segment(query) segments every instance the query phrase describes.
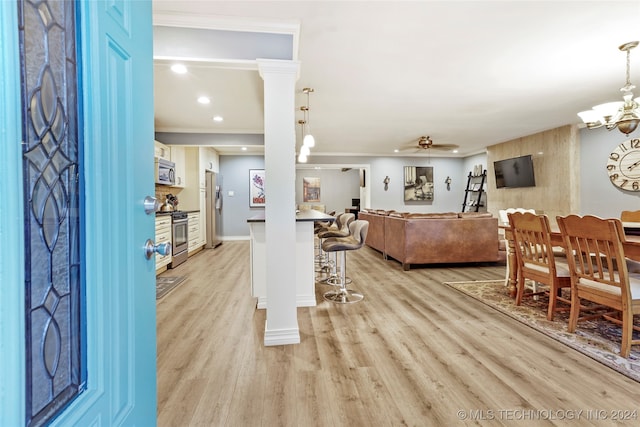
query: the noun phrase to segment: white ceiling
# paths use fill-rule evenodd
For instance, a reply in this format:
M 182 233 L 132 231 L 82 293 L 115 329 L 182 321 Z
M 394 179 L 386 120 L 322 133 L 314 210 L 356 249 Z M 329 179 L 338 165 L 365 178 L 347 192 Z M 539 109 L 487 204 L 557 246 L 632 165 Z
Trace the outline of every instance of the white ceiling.
M 302 64 L 296 88 L 296 106 L 307 105 L 302 87 L 312 87 L 316 91 L 310 95 L 310 126 L 317 142 L 312 155 L 423 155 L 410 149 L 394 154 L 392 150 L 417 143 L 419 136 L 429 135 L 436 144 L 459 144 L 459 154 L 436 151 L 430 155 L 463 156 L 481 152 L 486 146 L 580 121 L 576 113 L 603 102 L 621 100 L 619 89 L 625 82 L 625 55 L 617 46 L 640 38 L 640 1 L 280 1 L 226 1 L 153 0 L 154 16 L 175 16 L 185 22 L 221 22 L 215 18 L 233 22 L 300 24 L 296 58 Z M 156 131 L 167 132 L 255 134 L 263 133 L 262 82 L 255 68 L 233 69 L 204 61 L 190 63 L 188 75 L 179 77 L 168 70 L 170 60 L 155 61 L 155 109 Z M 631 54 L 631 81 L 640 85 L 640 47 Z M 211 96 L 213 102 L 205 107 L 194 102 L 202 92 Z M 238 147 L 218 147 L 222 154 L 235 153 Z M 210 118 L 215 114 L 223 115 L 224 123 L 214 123 Z M 302 119 L 302 111 L 296 111 L 296 119 Z M 295 127 L 300 140 L 300 126 Z

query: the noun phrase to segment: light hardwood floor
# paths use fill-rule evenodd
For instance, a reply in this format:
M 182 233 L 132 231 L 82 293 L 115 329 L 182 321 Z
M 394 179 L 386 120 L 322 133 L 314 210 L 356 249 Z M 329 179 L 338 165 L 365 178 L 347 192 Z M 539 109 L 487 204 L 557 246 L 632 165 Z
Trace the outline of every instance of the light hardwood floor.
M 365 301 L 348 306 L 325 302 L 320 295 L 331 287 L 318 284 L 318 306 L 298 309 L 301 344 L 266 348 L 263 344 L 265 310 L 255 310 L 255 300 L 250 297 L 249 242 L 225 242 L 215 250 L 205 250 L 166 275 L 187 275 L 187 280 L 157 303 L 158 426 L 355 426 L 546 425 L 612 425 L 613 410 L 639 410 L 640 385 L 593 360 L 442 284 L 446 281 L 504 278 L 503 266 L 474 266 L 459 268 L 418 268 L 405 272 L 397 262 L 383 260 L 381 254 L 367 247 L 348 254 L 347 269 L 353 280 L 352 287 L 365 293 Z M 619 424 L 632 426 L 640 423 L 636 418 Z

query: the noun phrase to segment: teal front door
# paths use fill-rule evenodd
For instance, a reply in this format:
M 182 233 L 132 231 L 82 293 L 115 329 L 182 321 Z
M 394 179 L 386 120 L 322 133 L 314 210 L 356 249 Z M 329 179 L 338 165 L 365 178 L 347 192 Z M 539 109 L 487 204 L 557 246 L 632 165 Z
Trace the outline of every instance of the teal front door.
M 50 421 L 53 426 L 124 425 L 154 426 L 156 417 L 155 262 L 145 256 L 145 241 L 154 238 L 154 215 L 145 211 L 145 196 L 154 196 L 153 149 L 153 82 L 151 1 L 107 1 L 83 0 L 76 3 L 76 37 L 78 45 L 78 127 L 82 142 L 79 149 L 82 183 L 79 199 L 79 261 L 83 288 L 81 315 L 83 380 L 80 393 Z M 33 362 L 26 344 L 38 348 L 37 338 L 27 337 L 28 322 L 25 305 L 25 271 L 35 271 L 25 240 L 25 198 L 30 198 L 24 172 L 26 139 L 22 128 L 29 125 L 22 116 L 18 3 L 0 0 L 0 202 L 0 240 L 3 244 L 0 259 L 0 426 L 20 426 L 28 423 L 32 415 L 27 413 L 34 394 L 29 383 L 32 374 L 26 368 Z M 45 2 L 31 1 L 35 17 L 47 30 L 60 31 L 55 23 L 55 8 L 48 8 Z M 57 339 L 43 335 L 42 353 L 56 363 Z M 37 58 L 43 60 L 64 64 L 64 58 Z M 61 205 L 46 207 L 58 216 Z M 43 177 L 57 183 L 56 177 L 43 171 Z M 60 158 L 49 157 L 45 161 L 58 164 Z M 23 73 L 36 72 L 30 63 Z M 43 151 L 51 150 L 50 142 L 45 141 Z M 53 241 L 45 229 L 46 240 Z M 55 378 L 50 389 L 55 390 Z

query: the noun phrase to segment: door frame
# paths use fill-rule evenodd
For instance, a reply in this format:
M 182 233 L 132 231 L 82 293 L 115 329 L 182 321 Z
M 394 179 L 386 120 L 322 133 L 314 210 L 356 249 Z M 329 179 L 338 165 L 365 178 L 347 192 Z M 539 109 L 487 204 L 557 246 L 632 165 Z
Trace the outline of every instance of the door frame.
M 22 144 L 21 110 L 13 107 L 20 104 L 19 40 L 17 2 L 0 1 L 0 64 L 0 79 L 3 83 L 0 88 L 0 192 L 3 196 L 3 200 L 0 204 L 0 234 L 5 250 L 0 256 L 0 321 L 2 328 L 0 343 L 0 413 L 0 425 L 19 425 L 24 424 L 25 393 L 16 393 L 14 388 L 17 384 L 24 391 L 25 352 L 24 289 L 24 228 L 15 225 L 23 223 Z

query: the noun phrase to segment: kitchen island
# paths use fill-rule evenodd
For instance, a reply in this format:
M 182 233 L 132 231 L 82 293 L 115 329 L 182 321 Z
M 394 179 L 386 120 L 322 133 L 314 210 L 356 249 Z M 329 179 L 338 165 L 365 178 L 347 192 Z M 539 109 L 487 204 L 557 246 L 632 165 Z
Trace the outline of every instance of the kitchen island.
M 314 235 L 314 222 L 323 221 L 333 222 L 336 217 L 314 210 L 296 212 L 296 258 L 291 263 L 291 268 L 296 268 L 296 305 L 299 307 L 316 306 L 315 287 L 315 258 Z M 267 299 L 266 268 L 265 213 L 261 212 L 247 220 L 250 227 L 251 254 L 250 258 L 251 278 L 251 295 L 257 298 L 257 308 L 261 309 L 266 308 Z

